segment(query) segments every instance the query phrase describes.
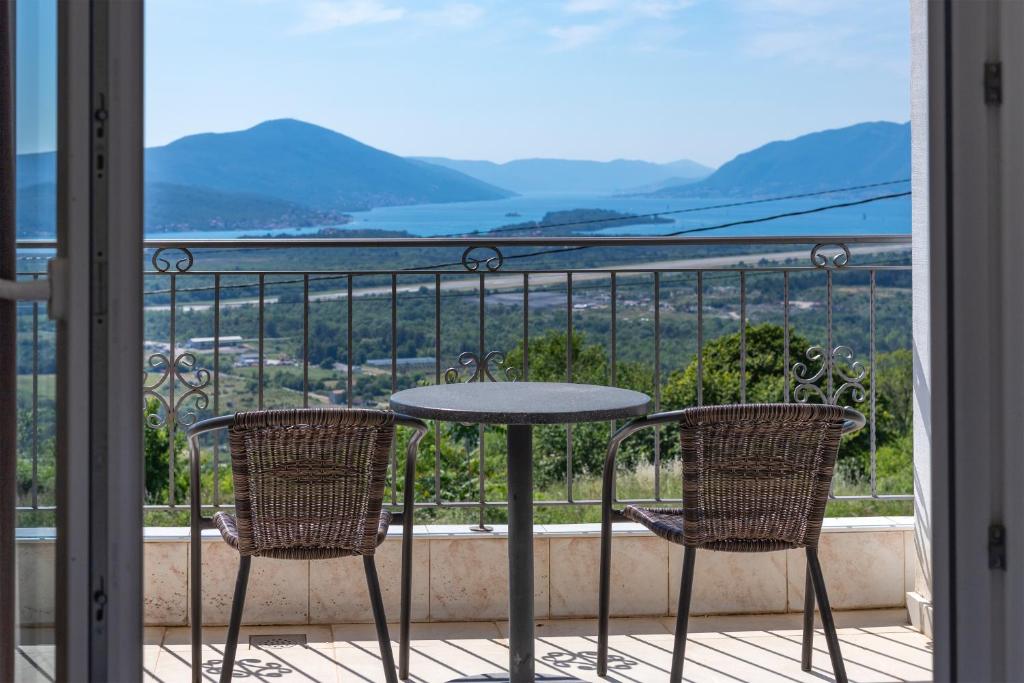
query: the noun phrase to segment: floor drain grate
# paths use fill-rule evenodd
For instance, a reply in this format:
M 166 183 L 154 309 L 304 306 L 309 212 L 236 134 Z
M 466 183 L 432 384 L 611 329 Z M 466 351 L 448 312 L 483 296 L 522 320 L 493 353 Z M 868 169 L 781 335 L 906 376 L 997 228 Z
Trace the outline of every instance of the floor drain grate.
M 307 638 L 305 634 L 270 634 L 266 635 L 250 635 L 249 642 L 250 647 L 269 649 L 284 649 L 296 647 L 305 647 L 307 644 Z

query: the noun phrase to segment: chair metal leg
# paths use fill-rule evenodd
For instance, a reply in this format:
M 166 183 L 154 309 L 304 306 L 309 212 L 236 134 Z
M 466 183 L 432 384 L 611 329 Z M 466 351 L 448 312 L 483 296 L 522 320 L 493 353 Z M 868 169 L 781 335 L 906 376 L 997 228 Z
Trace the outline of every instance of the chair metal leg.
M 815 549 L 806 548 L 807 562 L 813 582 L 817 601 L 819 607 L 835 678 L 838 683 L 847 683 L 847 677 L 834 622 L 818 557 Z
M 251 562 L 251 556 L 241 556 L 236 581 L 235 591 L 232 605 L 228 631 L 220 679 L 221 683 L 225 683 L 232 678 L 241 621 L 244 605 Z
M 400 632 L 399 649 L 399 677 L 402 681 L 409 679 L 409 671 L 411 628 L 411 619 L 412 547 L 412 534 L 404 535 L 402 557 L 401 582 Z
M 814 618 L 815 600 L 812 574 L 809 565 L 805 569 L 805 598 L 803 621 L 802 656 L 801 665 L 802 671 L 811 671 L 812 663 L 814 628 Z
M 363 559 L 367 585 L 378 637 L 380 651 L 385 673 L 385 677 L 388 683 L 397 683 L 398 679 L 396 674 L 387 622 L 373 555 L 365 555 Z
M 610 603 L 610 572 L 612 535 L 611 530 L 611 509 L 603 509 L 602 514 L 599 591 L 599 622 L 597 674 L 601 677 L 607 676 L 608 649 Z
M 674 642 L 672 664 L 670 676 L 670 683 L 681 683 L 685 653 L 688 625 L 688 620 L 691 598 L 695 564 L 696 552 L 694 548 L 686 547 L 684 551 L 684 558 L 677 613 L 677 619 Z
M 409 677 L 409 670 L 411 630 L 411 607 L 413 544 L 413 525 L 414 509 L 411 480 L 415 470 L 406 474 L 406 484 L 405 505 L 403 511 L 403 533 L 401 567 L 401 595 L 400 618 L 399 657 L 399 678 L 406 681 Z

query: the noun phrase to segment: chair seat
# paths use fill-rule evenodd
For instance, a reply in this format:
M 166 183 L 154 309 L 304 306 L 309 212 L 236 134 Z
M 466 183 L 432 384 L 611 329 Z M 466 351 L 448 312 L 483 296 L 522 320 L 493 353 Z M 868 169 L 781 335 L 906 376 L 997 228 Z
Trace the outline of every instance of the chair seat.
M 641 524 L 658 536 L 675 544 L 686 545 L 684 531 L 684 510 L 680 508 L 650 508 L 628 505 L 622 511 L 623 516 L 632 521 Z M 763 552 L 796 548 L 801 547 L 791 543 L 772 539 L 737 538 L 733 539 L 689 545 L 696 548 L 733 552 Z
M 281 559 L 327 559 L 361 554 L 352 549 L 333 547 L 294 546 L 294 547 L 271 548 L 259 553 L 259 556 Z M 224 541 L 237 550 L 239 546 L 239 537 L 236 518 L 225 512 L 217 512 L 212 519 L 219 530 Z M 381 510 L 376 538 L 377 548 L 385 540 L 389 526 L 392 520 L 392 514 L 385 510 Z

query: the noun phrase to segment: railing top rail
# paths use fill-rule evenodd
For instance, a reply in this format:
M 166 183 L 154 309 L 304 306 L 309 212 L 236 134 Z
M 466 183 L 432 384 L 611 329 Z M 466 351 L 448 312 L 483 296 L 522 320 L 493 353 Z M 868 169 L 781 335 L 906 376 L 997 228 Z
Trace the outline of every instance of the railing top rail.
M 488 277 L 499 278 L 505 276 L 532 275 L 563 275 L 567 274 L 606 278 L 613 274 L 621 276 L 661 274 L 740 274 L 819 272 L 823 269 L 812 265 L 766 265 L 757 264 L 747 267 L 739 266 L 613 267 L 538 269 L 502 269 L 498 271 L 484 271 Z M 171 274 L 184 277 L 205 277 L 220 275 L 236 277 L 261 275 L 272 276 L 298 276 L 309 275 L 312 281 L 341 278 L 351 275 L 361 277 L 393 275 L 406 276 L 435 276 L 477 278 L 482 273 L 478 272 L 452 269 L 413 269 L 407 270 L 385 269 L 361 270 L 280 270 L 258 269 L 247 270 L 199 269 L 184 271 L 168 271 L 146 270 L 143 275 L 162 275 Z M 913 264 L 898 264 L 867 263 L 843 266 L 842 271 L 910 271 Z M 18 275 L 38 275 L 43 273 L 25 270 Z
M 755 245 L 876 244 L 910 245 L 910 234 L 754 236 L 689 237 L 685 236 L 543 236 L 499 237 L 487 234 L 455 237 L 357 238 L 185 239 L 146 239 L 143 246 L 148 249 L 172 248 L 186 246 L 192 249 L 295 248 L 341 247 L 348 248 L 429 247 L 465 247 L 471 245 L 484 245 L 508 247 L 563 246 L 703 246 Z M 57 246 L 54 240 L 18 240 L 17 247 L 23 249 L 53 249 Z

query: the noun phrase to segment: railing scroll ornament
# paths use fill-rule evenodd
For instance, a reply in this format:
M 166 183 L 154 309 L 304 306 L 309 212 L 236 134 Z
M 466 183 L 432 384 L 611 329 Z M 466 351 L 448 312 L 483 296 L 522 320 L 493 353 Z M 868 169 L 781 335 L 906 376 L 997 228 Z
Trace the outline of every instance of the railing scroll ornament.
M 866 397 L 866 391 L 863 383 L 867 376 L 867 371 L 863 364 L 855 359 L 852 349 L 847 346 L 836 346 L 828 355 L 822 346 L 811 346 L 806 353 L 807 363 L 798 360 L 791 368 L 796 382 L 793 392 L 793 399 L 799 403 L 808 403 L 813 397 L 824 403 L 837 405 L 842 396 L 848 392 L 851 400 L 855 403 L 863 402 Z M 821 382 L 825 377 L 832 377 L 834 381 L 826 382 L 826 387 L 822 389 Z M 810 367 L 820 363 L 816 370 L 812 372 Z
M 810 258 L 813 265 L 817 268 L 827 270 L 835 270 L 843 268 L 850 265 L 851 257 L 851 252 L 848 246 L 843 243 L 819 243 L 814 245 L 810 253 Z
M 463 253 L 461 260 L 462 264 L 468 271 L 475 272 L 480 270 L 481 265 L 484 265 L 488 271 L 493 272 L 497 271 L 502 267 L 504 260 L 504 256 L 498 247 L 491 245 L 474 244 L 466 248 Z M 478 250 L 486 250 L 494 253 L 493 255 L 485 258 L 480 258 L 473 256 L 473 252 Z
M 462 382 L 462 373 L 460 368 L 468 368 L 469 376 L 464 382 L 498 381 L 492 369 L 504 375 L 504 381 L 517 381 L 522 377 L 518 368 L 510 366 L 504 366 L 505 360 L 505 354 L 500 351 L 491 351 L 486 354 L 481 363 L 477 354 L 469 351 L 460 354 L 457 362 L 459 367 L 448 367 L 444 374 L 444 380 L 447 385 Z M 497 368 L 492 368 L 493 363 Z
M 189 271 L 194 263 L 194 256 L 189 248 L 181 246 L 175 247 L 162 247 L 155 249 L 151 257 L 151 263 L 153 267 L 157 272 L 164 273 L 170 272 L 173 267 L 174 272 L 183 273 Z M 165 252 L 180 251 L 181 255 L 175 260 L 169 259 L 164 256 Z
M 144 383 L 150 372 L 143 371 L 144 384 L 143 393 L 145 399 L 151 398 L 157 400 L 161 411 L 147 415 L 145 421 L 147 428 L 156 429 L 167 426 L 189 427 L 198 420 L 199 413 L 209 407 L 209 396 L 206 390 L 212 380 L 210 370 L 203 368 L 196 368 L 197 358 L 191 353 L 185 352 L 177 355 L 172 364 L 169 354 L 157 353 L 148 357 L 149 367 L 160 374 L 153 383 Z M 179 395 L 174 391 L 176 383 L 181 383 L 185 391 Z M 159 391 L 165 386 L 165 391 Z

